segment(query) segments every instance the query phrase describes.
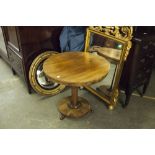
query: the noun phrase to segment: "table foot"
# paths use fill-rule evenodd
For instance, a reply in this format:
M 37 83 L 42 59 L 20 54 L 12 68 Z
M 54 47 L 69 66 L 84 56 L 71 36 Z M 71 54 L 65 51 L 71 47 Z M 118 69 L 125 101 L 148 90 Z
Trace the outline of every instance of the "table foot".
M 108 109 L 112 111 L 113 109 L 114 111 L 114 106 L 113 105 L 109 105 L 108 108 Z
M 66 117 L 64 115 L 60 113 L 60 120 L 62 120 Z
M 93 109 L 89 109 L 91 110 L 89 111 L 93 113 L 95 111 Z
M 61 113 L 63 117 L 61 118 L 65 117 L 78 118 L 79 118 L 85 115 L 89 112 L 92 112 L 91 106 L 90 106 L 89 102 L 85 99 L 81 97 L 78 97 L 77 104 L 78 106 L 75 108 L 74 109 L 71 105 L 71 97 L 67 97 L 63 99 L 58 106 L 58 109 L 60 113 Z

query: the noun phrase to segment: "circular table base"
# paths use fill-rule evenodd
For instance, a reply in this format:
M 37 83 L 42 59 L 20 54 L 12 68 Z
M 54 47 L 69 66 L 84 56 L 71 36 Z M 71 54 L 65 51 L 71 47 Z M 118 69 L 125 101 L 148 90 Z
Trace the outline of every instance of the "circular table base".
M 91 107 L 88 101 L 85 99 L 81 97 L 78 97 L 78 106 L 79 104 L 78 108 L 72 108 L 70 105 L 71 101 L 71 97 L 67 97 L 63 99 L 58 106 L 58 109 L 61 114 L 60 120 L 61 119 L 63 119 L 65 117 L 78 118 L 83 116 L 89 112 L 92 111 Z

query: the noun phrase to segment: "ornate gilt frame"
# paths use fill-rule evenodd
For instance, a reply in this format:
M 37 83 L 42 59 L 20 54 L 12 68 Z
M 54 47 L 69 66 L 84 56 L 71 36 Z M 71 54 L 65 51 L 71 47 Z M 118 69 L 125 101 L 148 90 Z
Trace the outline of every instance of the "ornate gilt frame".
M 110 110 L 112 110 L 115 106 L 117 102 L 119 93 L 119 82 L 121 75 L 124 63 L 125 62 L 132 44 L 131 40 L 132 38 L 133 31 L 133 27 L 127 26 L 121 26 L 123 27 L 115 26 L 106 26 L 108 27 L 102 26 L 90 26 L 87 30 L 86 37 L 85 48 L 84 52 L 88 52 L 89 51 L 90 39 L 91 39 L 90 37 L 91 33 L 99 34 L 101 36 L 111 39 L 120 43 L 123 45 L 119 63 L 118 62 L 116 73 L 114 79 L 114 85 L 110 96 L 107 96 L 98 92 L 98 91 L 90 86 L 84 86 L 86 89 L 104 101 Z

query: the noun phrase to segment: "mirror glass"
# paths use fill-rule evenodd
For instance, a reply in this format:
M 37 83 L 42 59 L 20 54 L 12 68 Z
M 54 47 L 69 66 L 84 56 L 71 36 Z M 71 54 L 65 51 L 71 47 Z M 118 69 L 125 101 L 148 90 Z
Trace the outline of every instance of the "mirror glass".
M 92 54 L 97 54 L 106 58 L 110 63 L 111 67 L 110 66 L 110 71 L 106 77 L 100 82 L 91 86 L 92 87 L 95 89 L 100 90 L 105 89 L 105 85 L 107 90 L 111 91 L 113 87 L 113 83 L 115 75 L 116 68 L 120 61 L 121 53 L 122 55 L 123 44 L 115 40 L 98 34 L 91 32 L 90 35 L 90 41 L 88 51 L 94 53 Z M 104 92 L 106 91 L 104 90 L 103 90 Z M 108 95 L 109 97 L 109 94 Z

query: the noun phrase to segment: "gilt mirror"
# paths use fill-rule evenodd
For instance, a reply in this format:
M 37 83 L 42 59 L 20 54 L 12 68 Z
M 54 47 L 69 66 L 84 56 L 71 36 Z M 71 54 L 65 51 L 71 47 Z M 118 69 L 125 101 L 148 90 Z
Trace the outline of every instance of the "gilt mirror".
M 133 30 L 132 27 L 121 27 L 113 26 L 109 27 L 97 26 L 92 26 L 94 27 L 90 27 L 87 29 L 85 47 L 85 52 L 90 52 L 90 53 L 99 55 L 106 58 L 110 63 L 111 64 L 110 71 L 106 78 L 100 82 L 91 86 L 85 86 L 86 89 L 92 93 L 97 96 L 105 102 L 109 109 L 113 109 L 115 106 L 117 102 L 119 93 L 119 82 L 121 75 L 124 63 L 131 47 L 131 43 L 132 35 Z

